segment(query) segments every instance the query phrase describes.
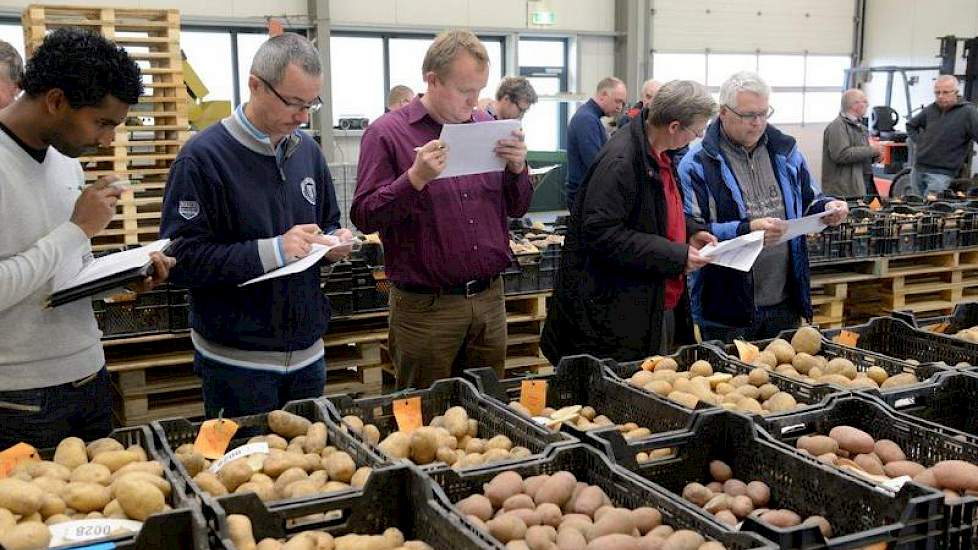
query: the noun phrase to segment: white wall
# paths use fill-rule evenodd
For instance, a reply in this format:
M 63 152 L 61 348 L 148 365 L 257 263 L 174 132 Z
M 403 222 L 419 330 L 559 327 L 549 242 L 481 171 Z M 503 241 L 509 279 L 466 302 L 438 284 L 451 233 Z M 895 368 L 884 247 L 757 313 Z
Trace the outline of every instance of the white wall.
M 277 0 L 272 4 L 266 0 L 218 0 L 207 2 L 192 0 L 58 0 L 49 3 L 53 5 L 72 5 L 153 9 L 179 9 L 182 14 L 203 17 L 238 18 L 260 18 L 266 15 L 307 15 L 307 0 Z M 11 8 L 22 9 L 30 3 L 22 0 L 0 0 L 0 8 Z

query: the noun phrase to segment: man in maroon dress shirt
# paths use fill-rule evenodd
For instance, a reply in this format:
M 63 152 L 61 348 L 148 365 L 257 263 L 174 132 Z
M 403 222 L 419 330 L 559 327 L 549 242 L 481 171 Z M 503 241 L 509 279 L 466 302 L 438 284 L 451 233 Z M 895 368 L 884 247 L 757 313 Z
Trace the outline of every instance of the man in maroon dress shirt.
M 426 388 L 435 380 L 460 374 L 464 368 L 493 367 L 501 377 L 505 361 L 506 325 L 503 286 L 500 274 L 510 262 L 507 218 L 524 216 L 533 196 L 525 161 L 526 151 L 522 131 L 495 144 L 495 153 L 507 162 L 504 171 L 439 179 L 451 152 L 438 140 L 443 124 L 478 123 L 492 118 L 476 108 L 480 90 L 486 86 L 489 68 L 487 51 L 475 35 L 467 31 L 449 31 L 438 35 L 426 54 L 421 70 L 428 89 L 400 110 L 383 115 L 366 129 L 361 144 L 356 192 L 351 209 L 351 219 L 364 233 L 379 231 L 384 244 L 387 275 L 391 282 L 389 346 L 399 388 Z

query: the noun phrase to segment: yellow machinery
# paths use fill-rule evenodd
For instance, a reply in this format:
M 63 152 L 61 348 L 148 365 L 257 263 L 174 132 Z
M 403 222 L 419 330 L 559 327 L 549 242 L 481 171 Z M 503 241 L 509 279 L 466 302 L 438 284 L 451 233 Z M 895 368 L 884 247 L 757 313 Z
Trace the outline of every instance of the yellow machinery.
M 230 115 L 231 111 L 231 102 L 226 100 L 214 101 L 206 101 L 202 99 L 210 92 L 184 56 L 183 65 L 183 75 L 188 94 L 189 105 L 188 114 L 188 119 L 194 130 L 200 131 Z

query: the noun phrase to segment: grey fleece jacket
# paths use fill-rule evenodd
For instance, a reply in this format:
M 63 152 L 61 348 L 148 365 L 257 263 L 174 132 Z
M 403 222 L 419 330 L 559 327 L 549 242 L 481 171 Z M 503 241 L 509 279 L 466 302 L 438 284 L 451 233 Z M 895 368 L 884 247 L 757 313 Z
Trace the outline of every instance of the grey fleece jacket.
M 915 145 L 915 165 L 926 170 L 941 172 L 951 175 L 956 174 L 964 162 L 966 153 L 970 148 L 973 141 L 978 140 L 978 109 L 973 105 L 961 99 L 945 113 L 934 102 L 907 123 L 907 130 Z

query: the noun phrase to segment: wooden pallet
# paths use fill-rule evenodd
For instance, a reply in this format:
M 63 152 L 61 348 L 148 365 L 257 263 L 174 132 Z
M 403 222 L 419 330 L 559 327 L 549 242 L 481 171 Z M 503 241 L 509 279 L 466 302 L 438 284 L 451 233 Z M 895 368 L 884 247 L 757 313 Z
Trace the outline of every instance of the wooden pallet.
M 844 282 L 824 283 L 817 286 L 812 285 L 812 305 L 815 312 L 814 322 L 824 328 L 839 328 L 843 325 L 845 304 L 848 293 L 848 283 Z
M 126 49 L 142 70 L 145 92 L 138 104 L 132 107 L 127 122 L 116 129 L 115 138 L 108 147 L 100 147 L 93 154 L 79 158 L 85 170 L 85 179 L 89 184 L 106 175 L 128 177 L 133 184 L 131 191 L 124 193 L 117 206 L 117 214 L 112 225 L 93 239 L 93 250 L 100 251 L 150 242 L 158 238 L 162 195 L 169 169 L 181 146 L 189 139 L 188 100 L 183 78 L 183 61 L 180 49 L 180 15 L 178 10 L 133 9 L 97 7 L 29 5 L 21 14 L 28 58 L 51 30 L 66 27 L 82 27 L 100 33 Z

